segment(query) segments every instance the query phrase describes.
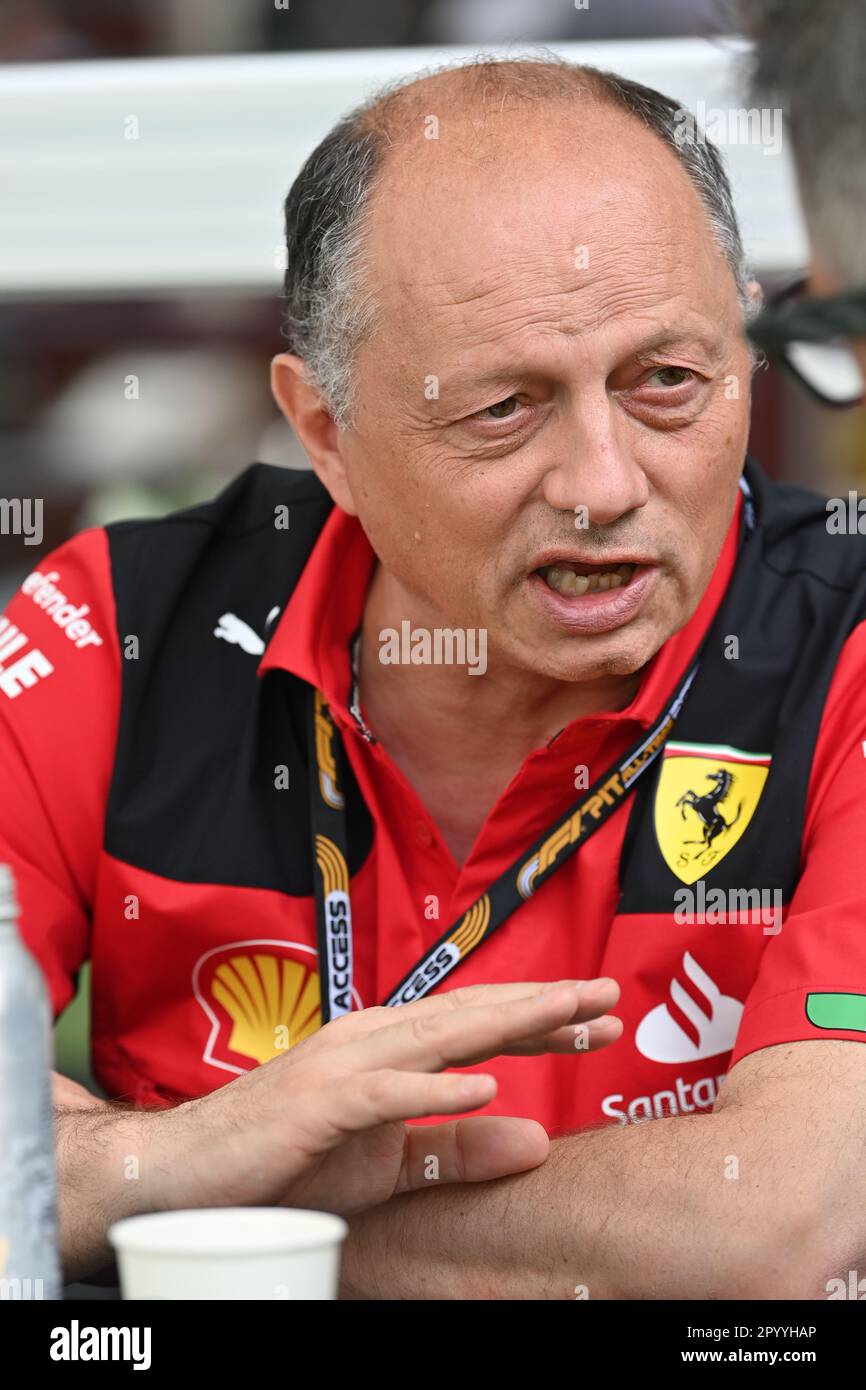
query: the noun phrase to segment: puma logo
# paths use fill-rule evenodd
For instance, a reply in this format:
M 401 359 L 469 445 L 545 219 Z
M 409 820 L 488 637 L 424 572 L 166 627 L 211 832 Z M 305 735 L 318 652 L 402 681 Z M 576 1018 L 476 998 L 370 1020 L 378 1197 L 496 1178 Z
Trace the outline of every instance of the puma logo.
M 222 639 L 233 645 L 238 645 L 248 654 L 259 656 L 265 652 L 265 643 L 253 629 L 234 614 L 229 612 L 222 614 L 214 631 L 215 637 Z

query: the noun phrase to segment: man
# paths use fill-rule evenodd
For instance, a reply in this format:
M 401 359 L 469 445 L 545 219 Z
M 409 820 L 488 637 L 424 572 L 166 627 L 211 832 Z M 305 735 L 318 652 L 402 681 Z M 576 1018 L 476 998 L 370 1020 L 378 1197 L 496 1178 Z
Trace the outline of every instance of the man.
M 864 1252 L 863 1103 L 866 955 L 861 925 L 863 553 L 858 537 L 827 537 L 821 500 L 771 485 L 745 457 L 751 360 L 740 330 L 754 302 L 724 173 L 710 144 L 678 140 L 677 104 L 643 87 L 555 62 L 475 64 L 399 88 L 339 125 L 310 158 L 287 199 L 287 352 L 274 361 L 274 392 L 311 458 L 315 479 L 252 469 L 209 507 L 80 539 L 51 559 L 9 610 L 20 625 L 52 583 L 75 603 L 95 602 L 113 665 L 98 681 L 80 674 L 94 728 L 88 770 L 68 736 L 44 754 L 46 674 L 15 708 L 14 744 L 36 762 L 34 795 L 87 816 L 92 899 L 69 926 L 50 922 L 63 853 L 56 847 L 25 930 L 61 997 L 88 944 L 94 963 L 94 1063 L 107 1090 L 154 1104 L 204 1092 L 272 1055 L 280 1026 L 293 1042 L 352 1004 L 429 1005 L 444 985 L 568 978 L 618 981 L 623 1038 L 587 1056 L 497 1060 L 494 1113 L 531 1116 L 560 1137 L 540 1168 L 479 1187 L 400 1195 L 353 1219 L 343 1271 L 349 1297 L 814 1297 Z M 158 1166 L 191 1185 L 169 1125 Z M 17 859 L 39 864 L 22 825 L 5 829 Z M 231 1127 L 230 1086 L 206 1133 L 215 1140 Z M 579 1022 L 574 997 L 563 995 L 552 1035 Z M 616 1002 L 600 985 L 591 1018 Z
M 866 136 L 866 25 L 861 0 L 829 0 L 817 7 L 808 0 L 750 0 L 741 7 L 742 24 L 755 43 L 750 62 L 753 99 L 782 108 L 792 147 L 801 198 L 812 245 L 812 262 L 809 275 L 810 299 L 789 305 L 787 313 L 769 316 L 761 327 L 774 329 L 763 345 L 783 350 L 787 343 L 804 340 L 815 343 L 845 339 L 860 366 L 860 390 L 866 380 L 866 252 L 862 231 L 866 197 L 866 164 L 863 153 Z

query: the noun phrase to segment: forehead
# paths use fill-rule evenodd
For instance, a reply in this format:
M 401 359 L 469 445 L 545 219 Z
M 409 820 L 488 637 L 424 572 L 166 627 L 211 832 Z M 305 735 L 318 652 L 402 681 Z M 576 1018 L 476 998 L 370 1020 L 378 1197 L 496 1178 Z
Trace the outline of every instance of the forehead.
M 438 139 L 426 139 L 422 121 L 389 152 L 371 203 L 368 270 L 382 313 L 408 350 L 413 340 L 428 347 L 431 334 L 469 343 L 531 326 L 556 326 L 565 333 L 588 333 L 599 326 L 691 311 L 715 321 L 731 317 L 736 301 L 733 277 L 716 244 L 706 210 L 674 153 L 634 118 L 606 104 L 583 98 L 567 106 L 549 104 L 497 113 L 440 113 Z

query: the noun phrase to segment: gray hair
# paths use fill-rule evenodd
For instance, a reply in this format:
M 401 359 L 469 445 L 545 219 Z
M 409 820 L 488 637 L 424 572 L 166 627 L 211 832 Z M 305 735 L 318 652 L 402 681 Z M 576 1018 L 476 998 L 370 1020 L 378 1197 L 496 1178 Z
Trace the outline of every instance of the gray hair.
M 843 285 L 866 285 L 866 240 L 862 231 L 866 205 L 866 15 L 860 0 L 740 0 L 742 25 L 755 44 L 749 66 L 751 88 L 755 100 L 783 108 L 788 122 L 803 205 L 814 243 Z
M 285 202 L 286 260 L 283 331 L 289 350 L 301 358 L 340 428 L 351 428 L 354 410 L 353 366 L 356 350 L 375 325 L 375 297 L 363 274 L 370 199 L 388 151 L 400 136 L 399 116 L 419 78 L 414 76 L 386 86 L 342 119 L 311 154 L 295 180 Z M 744 317 L 751 313 L 747 268 L 730 188 L 721 155 L 680 104 L 660 92 L 607 71 L 570 64 L 553 55 L 515 60 L 486 57 L 446 65 L 423 74 L 420 80 L 462 68 L 481 91 L 483 100 L 491 93 L 526 100 L 572 100 L 583 91 L 638 118 L 672 150 L 692 182 L 706 210 L 717 245 L 732 271 Z

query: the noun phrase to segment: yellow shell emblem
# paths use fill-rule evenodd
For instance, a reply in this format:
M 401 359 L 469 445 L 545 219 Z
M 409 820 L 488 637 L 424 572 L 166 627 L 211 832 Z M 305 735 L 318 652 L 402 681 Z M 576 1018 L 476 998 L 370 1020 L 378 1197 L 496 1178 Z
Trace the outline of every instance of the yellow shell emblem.
M 228 1042 L 229 1049 L 262 1063 L 300 1042 L 320 1026 L 319 975 L 302 963 L 268 954 L 236 955 L 216 967 L 211 987 L 213 996 L 225 1009 L 233 1022 Z
M 661 853 L 671 871 L 685 884 L 692 884 L 705 875 L 736 845 L 745 832 L 756 809 L 769 772 L 771 758 L 769 754 L 747 752 L 725 745 L 693 744 L 670 742 L 665 746 L 655 801 L 655 832 Z
M 208 951 L 197 962 L 193 972 L 193 994 L 212 1025 L 202 1058 L 209 1064 L 240 1075 L 302 1041 L 321 1026 L 320 991 L 317 952 L 304 944 L 261 939 L 237 942 Z

